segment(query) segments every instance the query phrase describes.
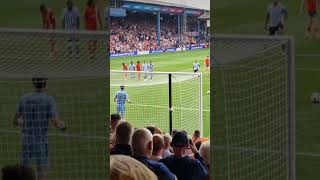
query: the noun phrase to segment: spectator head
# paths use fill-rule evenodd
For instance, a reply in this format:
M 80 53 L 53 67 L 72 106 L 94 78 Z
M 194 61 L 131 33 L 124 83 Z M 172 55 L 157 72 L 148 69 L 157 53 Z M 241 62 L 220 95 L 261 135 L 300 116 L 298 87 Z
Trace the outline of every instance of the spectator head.
M 32 78 L 32 82 L 33 84 L 35 89 L 40 90 L 42 90 L 46 88 L 47 86 L 47 80 L 48 80 L 46 76 L 43 74 L 37 74 Z
M 206 164 L 206 165 L 210 165 L 210 141 L 205 141 L 207 142 L 203 142 L 200 147 L 199 152 L 200 156 L 203 158 Z
M 163 135 L 164 141 L 164 149 L 169 149 L 170 148 L 170 144 L 172 140 L 172 138 L 169 134 L 165 134 Z
M 30 167 L 22 166 L 18 165 L 14 165 L 12 166 L 7 166 L 2 168 L 2 180 L 36 180 L 34 170 Z
M 125 66 L 125 63 L 122 63 L 123 66 Z
M 157 128 L 155 126 L 151 125 L 149 126 L 147 126 L 146 129 L 148 129 L 151 133 L 152 135 L 156 134 Z
M 137 61 L 137 64 L 140 64 L 140 61 Z
M 183 131 L 179 131 L 175 133 L 172 138 L 171 146 L 173 149 L 174 155 L 180 157 L 184 156 L 185 154 L 185 152 L 189 145 L 189 140 L 186 133 L 182 132 Z
M 157 176 L 148 168 L 143 164 L 137 160 L 129 156 L 121 155 L 111 155 L 110 158 L 110 179 L 115 180 L 158 180 Z
M 137 156 L 138 157 L 143 156 L 150 157 L 153 149 L 153 145 L 152 138 L 153 138 L 151 133 L 148 129 L 144 128 L 139 128 L 133 132 L 132 139 L 131 143 L 133 156 Z
M 123 122 L 122 122 L 117 126 L 116 131 L 116 144 L 124 144 L 128 145 L 130 143 L 132 132 L 132 126 L 129 122 L 125 121 Z
M 113 114 L 111 114 L 111 123 L 110 121 L 111 131 L 114 132 L 115 132 L 117 127 L 119 124 L 121 120 L 121 115 L 117 113 Z
M 124 85 L 120 85 L 120 90 L 124 90 L 125 88 L 125 86 Z
M 163 133 L 161 129 L 157 127 L 154 128 L 156 128 L 155 133 L 158 134 L 163 135 Z
M 152 155 L 159 156 L 161 156 L 164 149 L 164 140 L 163 136 L 159 134 L 155 134 L 153 137 L 153 148 Z
M 193 134 L 193 137 L 192 138 L 194 142 L 200 138 L 200 131 L 199 130 L 195 130 Z
M 116 137 L 114 133 L 110 133 L 110 138 L 109 136 L 110 140 L 110 146 L 109 146 L 111 150 L 114 146 L 116 141 Z

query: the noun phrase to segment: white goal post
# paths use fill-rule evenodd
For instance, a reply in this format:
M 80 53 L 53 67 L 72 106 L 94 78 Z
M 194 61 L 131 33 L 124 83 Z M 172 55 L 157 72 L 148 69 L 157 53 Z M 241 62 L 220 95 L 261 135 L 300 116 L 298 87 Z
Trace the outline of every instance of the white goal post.
M 110 106 L 110 113 L 117 113 L 117 104 L 114 100 L 116 93 L 118 92 L 121 85 L 125 85 L 125 91 L 127 92 L 132 103 L 126 105 L 126 115 L 125 119 L 132 123 L 134 127 L 145 127 L 151 125 L 155 125 L 167 133 L 170 133 L 173 129 L 184 130 L 190 135 L 196 130 L 200 130 L 203 134 L 202 80 L 202 73 L 172 72 L 160 72 L 128 71 L 123 71 L 111 70 L 110 73 Z
M 295 128 L 295 74 L 294 41 L 292 37 L 280 36 L 256 36 L 217 34 L 211 35 L 211 43 L 213 94 L 212 102 L 213 106 L 211 126 L 212 148 L 212 172 L 214 179 L 231 180 L 296 180 L 295 161 L 296 157 Z

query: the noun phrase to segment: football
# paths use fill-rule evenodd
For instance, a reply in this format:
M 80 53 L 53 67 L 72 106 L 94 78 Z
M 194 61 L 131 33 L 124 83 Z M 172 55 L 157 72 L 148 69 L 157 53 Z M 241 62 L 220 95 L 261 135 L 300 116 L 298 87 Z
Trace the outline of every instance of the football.
M 210 91 L 207 91 L 207 94 L 210 95 Z
M 320 103 L 320 93 L 316 92 L 315 92 L 311 94 L 310 99 L 312 103 Z

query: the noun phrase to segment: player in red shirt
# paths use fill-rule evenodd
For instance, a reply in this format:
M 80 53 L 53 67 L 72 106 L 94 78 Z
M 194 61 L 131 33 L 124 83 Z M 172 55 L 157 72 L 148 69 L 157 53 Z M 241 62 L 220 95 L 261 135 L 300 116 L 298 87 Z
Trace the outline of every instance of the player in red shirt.
M 128 71 L 128 65 L 124 63 L 122 63 L 122 67 L 124 72 L 125 78 L 126 81 L 128 78 L 128 73 L 125 71 Z
M 204 62 L 205 66 L 206 70 L 205 68 L 205 73 L 209 73 L 210 75 L 210 60 L 209 56 L 207 56 Z
M 142 79 L 141 78 L 141 72 L 140 72 L 142 68 L 142 67 L 139 60 L 138 62 L 137 60 L 136 71 L 138 71 L 138 80 Z
M 319 27 L 317 23 L 318 11 L 319 0 L 303 0 L 302 3 L 302 9 L 305 11 L 303 12 L 307 11 L 310 18 L 305 35 L 305 38 L 311 38 L 315 37 L 318 38 L 319 36 Z
M 40 10 L 42 19 L 42 23 L 43 29 L 51 30 L 56 29 L 56 19 L 53 12 L 50 8 L 48 8 L 43 4 L 41 5 L 40 6 Z M 56 48 L 56 44 L 53 38 L 50 38 L 49 41 L 49 47 L 50 45 L 49 54 L 51 56 L 56 57 L 57 52 Z
M 102 23 L 100 13 L 97 5 L 95 0 L 88 0 L 85 9 L 84 13 L 85 29 L 91 31 L 97 31 L 98 29 L 102 29 Z M 92 59 L 97 49 L 97 41 L 95 40 L 91 40 L 90 42 L 89 40 L 89 45 L 88 49 L 91 56 Z

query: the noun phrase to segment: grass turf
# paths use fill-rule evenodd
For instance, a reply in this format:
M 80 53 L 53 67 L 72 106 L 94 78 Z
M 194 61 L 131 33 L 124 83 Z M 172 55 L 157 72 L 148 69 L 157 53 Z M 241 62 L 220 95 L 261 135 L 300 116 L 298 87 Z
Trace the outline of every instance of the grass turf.
M 289 15 L 286 34 L 294 36 L 296 45 L 296 132 L 296 151 L 297 149 L 296 174 L 298 180 L 316 180 L 320 177 L 320 173 L 318 170 L 320 166 L 319 162 L 320 158 L 320 146 L 318 142 L 319 136 L 318 130 L 320 126 L 319 115 L 320 106 L 311 104 L 309 98 L 312 92 L 316 92 L 320 91 L 320 86 L 318 82 L 320 81 L 320 51 L 319 40 L 304 40 L 304 34 L 307 21 L 307 14 L 299 14 L 298 11 L 300 1 L 293 1 L 283 0 L 282 2 L 288 7 Z M 233 0 L 227 1 L 216 1 L 212 4 L 215 12 L 212 18 L 213 22 L 213 31 L 217 33 L 257 34 L 267 34 L 264 30 L 264 21 L 267 4 L 271 1 L 263 0 L 264 1 L 247 0 L 241 1 Z

